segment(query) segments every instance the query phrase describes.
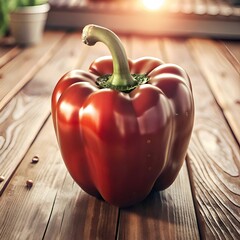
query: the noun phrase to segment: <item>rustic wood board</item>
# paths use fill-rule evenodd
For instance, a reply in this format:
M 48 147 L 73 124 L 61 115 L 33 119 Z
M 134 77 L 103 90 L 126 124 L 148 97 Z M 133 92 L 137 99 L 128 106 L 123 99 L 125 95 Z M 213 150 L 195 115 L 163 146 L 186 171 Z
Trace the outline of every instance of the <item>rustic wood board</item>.
M 207 76 L 203 73 L 207 70 L 201 66 L 204 64 L 198 65 L 198 61 L 204 61 L 206 51 L 204 51 L 201 58 L 200 53 L 195 60 L 195 55 L 190 55 L 194 51 L 192 43 L 185 40 L 173 40 L 167 39 L 165 42 L 166 55 L 169 60 L 184 67 L 192 80 L 196 109 L 196 117 L 193 135 L 190 143 L 188 160 L 189 172 L 191 173 L 192 183 L 196 204 L 196 208 L 199 215 L 199 226 L 201 230 L 201 237 L 204 239 L 238 239 L 240 231 L 240 214 L 239 210 L 240 202 L 240 191 L 239 182 L 235 179 L 239 179 L 240 165 L 240 156 L 239 147 L 236 141 L 233 137 L 226 121 L 209 88 Z M 198 46 L 202 43 L 201 50 L 207 43 L 199 39 Z M 214 40 L 210 45 L 214 45 Z
M 177 178 L 171 187 L 164 191 L 152 193 L 147 199 L 140 204 L 137 205 L 128 209 L 122 209 L 120 213 L 118 232 L 118 239 L 137 239 L 141 240 L 150 239 L 200 239 L 191 192 L 186 164 L 184 164 Z
M 21 48 L 15 46 L 14 48 L 14 46 L 12 47 L 6 48 L 6 46 L 1 46 L 1 43 L 0 46 L 0 68 L 1 68 L 7 63 L 19 54 L 22 50 Z
M 88 195 L 81 190 L 73 181 L 67 172 L 66 168 L 61 158 L 54 131 L 51 117 L 50 117 L 24 158 L 20 166 L 17 170 L 0 200 L 0 239 L 7 239 L 79 239 L 115 239 L 118 215 L 118 208 L 111 206 L 104 202 Z M 33 180 L 33 185 L 31 189 L 26 188 L 26 181 L 29 179 Z M 39 162 L 35 164 L 31 163 L 31 159 L 35 156 L 39 156 Z
M 240 76 L 240 44 L 236 41 L 225 41 L 223 42 L 224 46 L 224 50 L 225 54 L 228 59 L 236 69 Z M 240 77 L 239 78 L 240 80 Z
M 26 48 L 24 51 L 3 67 L 2 67 L 0 71 L 1 79 L 2 83 L 0 91 L 0 109 L 2 109 L 5 104 L 31 79 L 34 75 L 52 56 L 53 51 L 57 44 L 61 39 L 63 35 L 62 31 L 58 33 L 56 32 L 49 32 L 44 35 L 44 38 L 40 44 L 32 47 Z
M 239 42 L 235 41 L 225 41 L 225 44 L 231 53 L 232 53 L 233 57 L 237 59 L 238 63 L 240 63 L 240 47 Z
M 56 83 L 62 75 L 77 64 L 81 50 L 79 46 L 79 36 L 76 34 L 69 35 L 59 43 L 59 50 L 48 63 L 48 64 L 44 66 L 24 88 L 10 101 L 0 113 L 0 134 L 1 136 L 0 141 L 1 145 L 0 154 L 0 175 L 5 176 L 6 180 L 0 184 L 0 195 L 12 174 L 20 163 L 27 150 L 50 113 L 50 108 L 51 104 L 50 99 L 52 91 Z
M 81 190 L 81 188 L 73 182 L 72 178 L 67 174 L 62 185 L 59 188 L 59 190 L 53 203 L 53 207 L 45 235 L 45 239 L 115 239 L 117 228 L 119 210 L 117 207 L 111 206 L 105 202 L 89 195 Z
M 52 124 L 50 119 L 37 139 L 40 141 L 35 142 L 24 158 L 20 166 L 12 178 L 2 196 L 0 199 L 0 239 L 42 239 L 57 191 L 61 186 L 66 174 L 66 170 L 62 164 L 52 131 Z M 33 186 L 30 190 L 26 186 L 26 181 L 29 179 L 33 180 Z M 40 160 L 37 164 L 32 164 L 31 161 L 34 156 L 38 156 Z
M 218 44 L 210 40 L 204 39 L 191 39 L 190 43 L 192 46 L 192 52 L 205 77 L 217 101 L 220 106 L 239 143 L 240 145 L 240 106 L 239 102 L 240 98 L 240 74 L 228 60 L 224 54 L 218 46 Z
M 164 54 L 162 46 L 163 41 L 159 41 L 159 38 L 155 37 L 138 37 L 130 36 L 128 39 L 128 46 L 127 44 L 128 53 L 129 57 L 130 57 L 134 59 L 147 56 L 155 57 L 164 60 L 164 58 L 163 54 Z

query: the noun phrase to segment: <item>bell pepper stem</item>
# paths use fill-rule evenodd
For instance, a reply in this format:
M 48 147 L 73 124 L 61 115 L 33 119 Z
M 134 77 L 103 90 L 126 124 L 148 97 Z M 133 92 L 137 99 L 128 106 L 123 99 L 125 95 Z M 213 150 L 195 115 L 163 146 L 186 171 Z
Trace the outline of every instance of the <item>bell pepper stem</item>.
M 120 40 L 117 35 L 110 30 L 106 28 L 96 25 L 91 24 L 84 27 L 82 35 L 82 42 L 92 47 L 95 43 L 100 42 L 104 43 L 109 49 L 111 53 L 113 61 L 113 73 L 109 79 L 107 80 L 109 84 L 112 88 L 119 89 L 123 89 L 127 90 L 135 88 L 137 84 L 133 77 L 130 73 L 128 61 L 126 53 L 124 48 Z

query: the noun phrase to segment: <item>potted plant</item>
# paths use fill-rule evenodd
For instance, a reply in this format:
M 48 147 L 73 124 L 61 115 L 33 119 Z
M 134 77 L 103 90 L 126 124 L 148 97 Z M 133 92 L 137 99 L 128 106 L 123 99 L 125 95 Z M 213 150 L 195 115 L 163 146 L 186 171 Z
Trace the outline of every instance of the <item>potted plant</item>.
M 36 44 L 40 42 L 42 38 L 42 33 L 44 29 L 47 17 L 48 12 L 50 7 L 47 0 L 10 0 L 8 8 L 10 11 L 9 20 L 10 26 L 10 30 L 12 35 L 15 39 L 17 43 L 25 45 Z
M 8 0 L 0 0 L 0 37 L 5 36 L 8 31 L 9 25 L 9 12 L 10 12 L 17 7 L 17 1 L 12 0 L 6 1 Z

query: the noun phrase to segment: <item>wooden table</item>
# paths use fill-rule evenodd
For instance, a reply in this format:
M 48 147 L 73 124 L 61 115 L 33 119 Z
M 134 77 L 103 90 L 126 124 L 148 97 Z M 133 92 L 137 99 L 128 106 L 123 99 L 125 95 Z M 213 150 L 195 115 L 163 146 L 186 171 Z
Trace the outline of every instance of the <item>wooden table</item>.
M 66 169 L 61 157 L 54 133 L 50 111 L 50 99 L 52 91 L 59 78 L 66 72 L 76 68 L 87 69 L 93 59 L 110 53 L 104 45 L 98 44 L 91 48 L 82 44 L 80 32 L 67 33 L 63 32 L 47 31 L 40 45 L 27 48 L 1 44 L 0 53 L 0 175 L 3 180 L 0 184 L 0 240 L 31 239 L 139 239 L 240 239 L 240 154 L 239 150 L 240 138 L 240 41 L 220 41 L 207 39 L 187 38 L 148 37 L 131 35 L 121 36 L 129 57 L 135 58 L 148 55 L 161 58 L 168 62 L 176 63 L 186 69 L 192 81 L 196 108 L 195 124 L 186 160 L 177 179 L 169 189 L 152 194 L 140 204 L 126 209 L 119 209 L 84 193 L 73 181 Z M 34 182 L 31 188 L 26 188 L 26 182 L 29 178 Z M 31 163 L 34 156 L 39 156 L 39 163 Z

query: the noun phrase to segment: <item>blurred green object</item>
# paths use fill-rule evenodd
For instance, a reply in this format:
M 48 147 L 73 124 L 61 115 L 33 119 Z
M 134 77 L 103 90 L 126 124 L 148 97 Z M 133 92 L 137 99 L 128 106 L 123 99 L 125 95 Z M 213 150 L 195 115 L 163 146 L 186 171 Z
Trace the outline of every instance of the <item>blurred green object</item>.
M 10 12 L 17 8 L 18 4 L 18 0 L 0 0 L 0 37 L 5 35 L 8 29 L 9 21 L 9 12 Z
M 31 6 L 40 5 L 48 2 L 48 0 L 17 0 L 18 4 L 18 7 L 29 6 Z
M 4 36 L 7 32 L 9 27 L 9 13 L 19 7 L 31 6 L 40 5 L 48 2 L 48 0 L 0 0 L 0 37 Z
M 5 34 L 8 23 L 8 13 L 7 15 L 8 11 L 7 2 L 6 0 L 0 0 L 0 36 L 4 35 Z

